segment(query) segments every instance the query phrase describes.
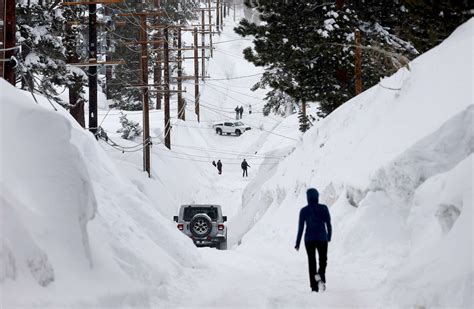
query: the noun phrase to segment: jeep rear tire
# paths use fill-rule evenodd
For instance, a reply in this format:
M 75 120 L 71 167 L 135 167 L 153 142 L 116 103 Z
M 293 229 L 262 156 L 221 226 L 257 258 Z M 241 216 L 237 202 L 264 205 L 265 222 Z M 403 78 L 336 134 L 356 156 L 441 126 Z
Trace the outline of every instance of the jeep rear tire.
M 241 135 L 241 131 L 240 130 L 236 130 L 235 133 L 238 137 L 239 136 Z
M 205 214 L 197 214 L 191 219 L 189 227 L 191 232 L 193 236 L 200 238 L 206 237 L 211 233 L 212 229 L 212 222 L 209 216 Z

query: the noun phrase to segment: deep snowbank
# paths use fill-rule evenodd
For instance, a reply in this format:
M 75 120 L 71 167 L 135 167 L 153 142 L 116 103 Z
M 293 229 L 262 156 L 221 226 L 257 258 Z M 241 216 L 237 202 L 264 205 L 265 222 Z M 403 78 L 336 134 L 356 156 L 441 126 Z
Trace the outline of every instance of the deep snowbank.
M 1 103 L 1 206 L 0 211 L 2 226 L 0 260 L 0 279 L 2 291 L 2 304 L 9 306 L 65 306 L 77 304 L 107 306 L 130 305 L 149 306 L 147 290 L 162 285 L 188 267 L 199 265 L 199 255 L 192 243 L 178 232 L 171 222 L 161 216 L 157 209 L 159 205 L 154 204 L 125 177 L 118 170 L 91 135 L 77 126 L 64 110 L 52 111 L 50 107 L 37 105 L 28 94 L 12 87 L 2 79 L 0 83 Z
M 258 215 L 246 219 L 245 224 L 260 219 L 253 229 L 243 237 L 241 250 L 261 248 L 262 244 L 283 256 L 294 245 L 298 212 L 306 202 L 305 190 L 309 187 L 318 187 L 322 200 L 329 205 L 333 217 L 334 233 L 328 260 L 334 260 L 349 273 L 353 271 L 372 275 L 375 286 L 383 287 L 390 304 L 430 306 L 472 306 L 473 266 L 472 261 L 472 172 L 472 155 L 474 146 L 472 81 L 474 69 L 472 61 L 474 18 L 459 28 L 443 43 L 410 63 L 410 70 L 404 69 L 348 102 L 314 127 L 304 137 L 303 143 L 279 166 L 278 170 L 246 204 L 239 215 L 245 218 L 245 214 L 251 212 Z M 235 236 L 234 241 L 239 241 L 243 234 Z M 401 88 L 394 91 L 384 87 Z

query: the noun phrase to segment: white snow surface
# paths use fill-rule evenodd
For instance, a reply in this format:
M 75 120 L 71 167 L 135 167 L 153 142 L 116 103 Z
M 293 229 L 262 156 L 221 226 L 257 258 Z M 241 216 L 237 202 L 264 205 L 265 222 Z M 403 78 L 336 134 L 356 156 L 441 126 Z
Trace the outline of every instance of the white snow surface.
M 151 286 L 159 286 L 184 271 L 185 267 L 194 267 L 200 263 L 199 255 L 187 239 L 175 231 L 174 225 L 160 215 L 153 202 L 143 195 L 132 182 L 121 174 L 92 136 L 77 125 L 65 111 L 55 112 L 35 104 L 28 95 L 17 90 L 2 79 L 0 83 L 2 95 L 1 114 L 2 149 L 0 179 L 1 193 L 2 244 L 0 254 L 0 280 L 2 284 L 2 303 L 8 307 L 37 306 L 41 307 L 75 305 L 85 306 L 114 304 L 124 302 L 141 306 L 149 303 L 145 291 Z
M 406 68 L 349 101 L 302 136 L 298 133 L 296 114 L 285 118 L 262 115 L 264 91 L 249 92 L 261 71 L 245 61 L 239 51 L 250 44 L 231 31 L 235 24 L 230 13 L 221 36 L 215 36 L 216 49 L 206 72 L 212 77 L 201 86 L 201 123 L 194 114 L 193 95 L 187 94 L 186 121 L 176 120 L 176 105 L 172 106 L 172 146 L 170 151 L 163 144 L 163 111 L 151 110 L 151 134 L 153 138 L 151 179 L 142 172 L 142 151 L 122 153 L 82 130 L 63 109 L 54 110 L 41 96 L 37 105 L 29 95 L 0 80 L 1 115 L 0 202 L 1 236 L 0 259 L 0 306 L 7 308 L 51 307 L 142 308 L 313 308 L 317 307 L 360 308 L 470 308 L 474 307 L 473 234 L 473 158 L 474 142 L 473 71 L 472 54 L 474 19 L 462 25 L 442 44 L 416 59 Z M 327 277 L 328 287 L 326 293 L 311 293 L 308 286 L 306 254 L 294 250 L 299 209 L 306 204 L 305 190 L 315 186 L 331 211 L 334 237 L 329 245 Z M 219 203 L 228 217 L 229 250 L 198 249 L 177 229 L 172 219 L 181 204 L 188 203 Z M 216 135 L 211 126 L 215 120 L 235 119 L 235 105 L 244 105 L 243 121 L 253 128 L 239 137 Z M 141 141 L 123 141 L 116 132 L 119 127 L 119 111 L 106 109 L 106 100 L 101 97 L 99 121 L 113 141 L 130 148 Z M 249 178 L 242 178 L 239 164 L 244 157 L 250 162 Z M 219 159 L 224 163 L 223 175 L 219 175 L 210 162 Z M 141 122 L 141 112 L 126 112 L 129 119 Z M 252 104 L 253 113 L 248 115 L 248 104 Z M 237 79 L 224 78 L 256 75 Z

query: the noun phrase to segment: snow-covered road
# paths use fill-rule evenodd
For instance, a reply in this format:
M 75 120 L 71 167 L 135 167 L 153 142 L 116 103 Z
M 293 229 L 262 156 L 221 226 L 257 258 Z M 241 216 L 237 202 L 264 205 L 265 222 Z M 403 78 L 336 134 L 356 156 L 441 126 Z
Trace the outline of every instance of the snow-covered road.
M 298 115 L 264 117 L 261 113 L 265 91 L 248 91 L 259 78 L 259 71 L 236 53 L 250 44 L 232 32 L 233 22 L 227 20 L 225 30 L 215 42 L 217 48 L 206 72 L 212 77 L 201 84 L 201 123 L 196 120 L 192 95 L 187 96 L 186 122 L 176 119 L 176 109 L 172 109 L 171 150 L 163 145 L 163 110 L 151 110 L 150 121 L 153 140 L 151 179 L 142 170 L 141 139 L 125 140 L 118 134 L 120 111 L 101 109 L 98 120 L 118 147 L 99 141 L 77 124 L 65 109 L 53 110 L 45 98 L 39 96 L 39 104 L 34 103 L 30 95 L 0 80 L 0 92 L 10 104 L 2 104 L 2 156 L 0 211 L 2 226 L 0 254 L 0 307 L 13 308 L 297 308 L 333 307 L 342 308 L 472 308 L 474 301 L 472 181 L 474 142 L 472 94 L 472 69 L 465 62 L 472 54 L 473 20 L 462 26 L 445 42 L 410 63 L 410 70 L 403 69 L 382 83 L 386 86 L 402 89 L 396 92 L 375 86 L 346 103 L 303 135 L 298 130 Z M 327 290 L 323 293 L 310 293 L 305 249 L 294 251 L 299 209 L 306 204 L 305 190 L 315 186 L 330 209 L 333 225 L 333 237 L 328 251 Z M 205 203 L 221 204 L 228 219 L 229 250 L 196 248 L 190 239 L 178 230 L 172 219 L 182 204 Z M 233 119 L 236 104 L 246 108 L 242 121 L 253 128 L 239 137 L 217 135 L 212 128 L 213 121 Z M 244 157 L 250 163 L 249 178 L 243 178 L 240 164 Z M 142 111 L 126 111 L 130 120 L 141 122 Z M 219 176 L 211 161 L 223 161 L 223 174 Z M 247 114 L 248 104 L 252 104 L 254 113 Z M 314 105 L 307 112 L 315 115 Z M 102 97 L 100 107 L 108 105 Z
M 337 257 L 330 255 L 327 275 L 328 285 L 327 291 L 323 293 L 314 293 L 310 291 L 307 273 L 307 264 L 304 249 L 299 252 L 287 247 L 284 253 L 278 249 L 270 250 L 263 245 L 259 248 L 241 248 L 225 251 L 219 251 L 208 248 L 201 248 L 200 252 L 206 262 L 206 268 L 195 270 L 189 269 L 171 285 L 164 287 L 165 291 L 156 292 L 156 302 L 163 305 L 163 296 L 166 295 L 165 307 L 244 308 L 283 308 L 348 307 L 373 308 L 375 303 L 380 308 L 384 307 L 385 300 L 380 299 L 380 290 L 383 286 L 380 270 L 371 269 L 370 264 L 362 268 L 360 264 L 344 265 L 338 264 Z

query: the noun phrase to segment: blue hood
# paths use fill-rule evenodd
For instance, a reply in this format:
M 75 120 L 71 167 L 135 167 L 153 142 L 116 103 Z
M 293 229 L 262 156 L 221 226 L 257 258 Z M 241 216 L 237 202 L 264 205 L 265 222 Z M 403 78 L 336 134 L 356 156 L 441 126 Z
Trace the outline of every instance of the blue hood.
M 313 205 L 315 206 L 319 204 L 319 194 L 317 190 L 313 188 L 311 188 L 307 190 L 307 195 L 308 205 Z

